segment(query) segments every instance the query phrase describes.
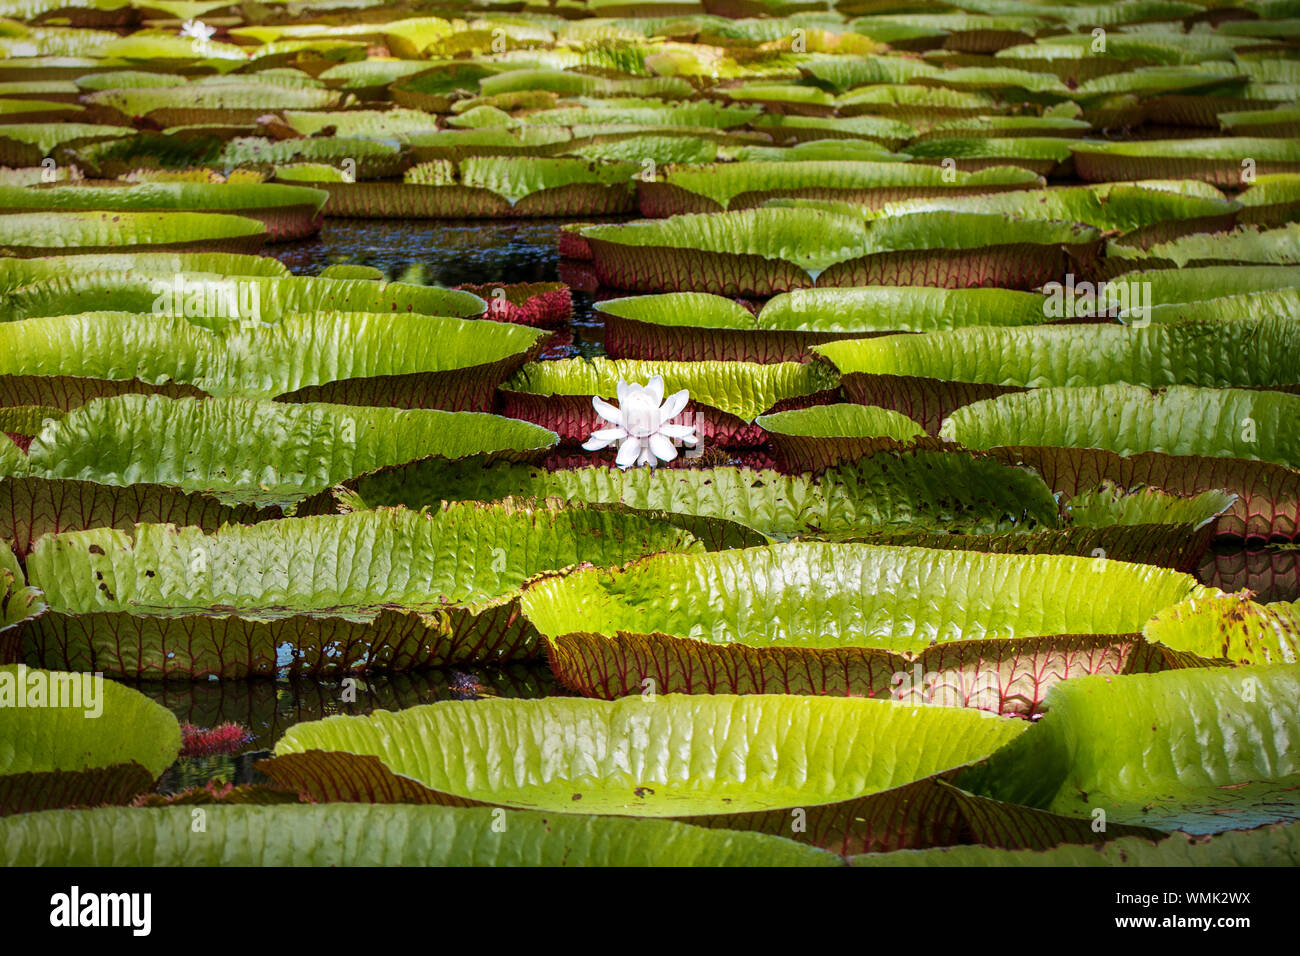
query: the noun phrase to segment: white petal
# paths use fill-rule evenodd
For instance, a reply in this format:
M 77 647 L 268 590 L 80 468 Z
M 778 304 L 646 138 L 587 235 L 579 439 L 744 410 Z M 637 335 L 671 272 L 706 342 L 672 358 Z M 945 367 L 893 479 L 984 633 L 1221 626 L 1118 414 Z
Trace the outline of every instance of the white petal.
M 689 400 L 689 390 L 683 389 L 668 396 L 660 409 L 660 421 L 668 421 L 675 417 L 683 411 Z
M 629 390 L 629 385 L 621 376 L 616 387 L 616 394 L 620 405 L 624 404 Z
M 586 451 L 598 451 L 626 437 L 627 433 L 624 428 L 615 427 L 596 430 L 582 446 Z
M 636 460 L 641 451 L 641 443 L 636 437 L 628 437 L 621 445 L 616 457 L 616 465 L 621 468 L 626 468 L 631 466 Z
M 656 434 L 649 437 L 649 448 L 659 459 L 666 462 L 675 459 L 678 453 L 676 449 L 668 438 L 661 434 Z
M 695 434 L 695 426 L 691 426 L 675 424 L 660 425 L 659 433 L 673 439 L 677 439 L 693 443 L 698 440 Z
M 623 422 L 622 414 L 618 408 L 598 397 L 593 397 L 592 402 L 594 408 L 600 417 L 609 422 L 615 425 L 622 426 Z
M 664 390 L 664 384 L 662 376 L 655 375 L 651 377 L 644 387 L 646 392 L 651 396 L 655 405 L 659 405 L 663 400 Z
M 657 464 L 657 460 L 654 454 L 647 445 L 642 451 L 637 461 L 638 466 L 646 466 L 655 467 Z

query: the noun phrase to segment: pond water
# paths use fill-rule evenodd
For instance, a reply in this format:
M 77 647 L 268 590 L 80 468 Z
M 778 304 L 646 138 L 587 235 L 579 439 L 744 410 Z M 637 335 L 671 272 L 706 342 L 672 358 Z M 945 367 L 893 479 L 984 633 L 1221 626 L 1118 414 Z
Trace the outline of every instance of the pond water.
M 158 788 L 161 793 L 172 793 L 215 780 L 236 784 L 268 782 L 252 765 L 269 756 L 276 741 L 294 724 L 335 715 L 363 715 L 376 710 L 396 710 L 443 700 L 501 697 L 528 698 L 565 694 L 544 664 L 489 668 L 443 669 L 410 674 L 367 675 L 344 679 L 321 680 L 306 678 L 153 682 L 125 682 L 174 712 L 180 722 L 206 728 L 233 721 L 252 734 L 238 756 L 211 756 L 182 759 L 165 773 Z
M 320 233 L 310 240 L 267 247 L 269 251 L 296 274 L 314 275 L 333 264 L 356 264 L 377 267 L 389 278 L 449 286 L 464 284 L 549 282 L 560 281 L 557 233 L 564 220 L 375 220 L 326 218 Z M 545 358 L 604 355 L 599 324 L 592 320 L 592 306 L 600 297 L 589 293 L 573 291 L 574 309 L 571 328 L 560 330 Z

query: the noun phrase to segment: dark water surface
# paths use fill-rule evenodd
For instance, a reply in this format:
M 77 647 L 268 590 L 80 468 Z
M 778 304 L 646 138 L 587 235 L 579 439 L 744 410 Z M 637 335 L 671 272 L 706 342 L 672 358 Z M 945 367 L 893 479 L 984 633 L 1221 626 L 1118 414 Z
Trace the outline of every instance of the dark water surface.
M 347 679 L 320 680 L 307 678 L 151 682 L 125 682 L 172 711 L 180 722 L 207 728 L 230 722 L 241 724 L 251 735 L 237 756 L 206 756 L 181 759 L 164 774 L 158 790 L 168 794 L 217 780 L 235 785 L 268 782 L 252 765 L 269 756 L 276 742 L 296 723 L 338 715 L 363 715 L 378 710 L 394 711 L 443 700 L 501 698 L 532 698 L 564 694 L 544 664 L 486 668 L 433 670 L 410 674 L 360 675 Z
M 399 279 L 449 287 L 463 284 L 552 282 L 559 281 L 558 232 L 565 220 L 375 220 L 326 218 L 321 231 L 314 239 L 268 247 L 269 251 L 296 274 L 315 275 L 331 264 L 355 264 L 377 267 L 391 280 Z M 560 347 L 548 350 L 546 358 L 603 355 L 599 323 L 592 320 L 592 305 L 599 297 L 575 291 L 573 321 L 557 338 Z

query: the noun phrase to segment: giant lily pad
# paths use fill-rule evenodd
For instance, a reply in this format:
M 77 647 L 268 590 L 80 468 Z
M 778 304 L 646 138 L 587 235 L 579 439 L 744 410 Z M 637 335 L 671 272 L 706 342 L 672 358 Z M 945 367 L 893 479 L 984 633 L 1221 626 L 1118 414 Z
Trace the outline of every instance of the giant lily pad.
M 1196 571 L 1215 535 L 1216 523 L 1232 510 L 1237 497 L 1217 489 L 1184 496 L 1146 487 L 1122 489 L 1105 482 L 1100 486 L 1076 495 L 1063 505 L 1060 521 L 977 534 L 943 533 L 926 530 L 891 529 L 872 535 L 837 536 L 835 540 L 857 540 L 879 543 L 994 552 L 1008 554 L 1070 554 L 1155 565 L 1190 572 Z
M 608 287 L 644 292 L 692 291 L 731 295 L 767 295 L 812 286 L 845 286 L 882 284 L 954 287 L 987 285 L 1029 289 L 1065 275 L 1068 250 L 1079 256 L 1090 255 L 1099 241 L 1096 230 L 1085 226 L 1043 221 L 1012 221 L 998 215 L 921 213 L 865 222 L 846 212 L 801 208 L 765 208 L 724 213 L 675 216 L 665 220 L 585 227 L 579 231 L 591 246 L 597 278 Z
M 1300 414 L 1300 397 L 1275 392 L 1172 386 L 1156 394 L 1144 388 L 1126 385 L 1106 385 L 1097 387 L 1042 388 L 978 402 L 955 410 L 940 429 L 940 436 L 976 448 L 1029 445 L 1103 449 L 1122 455 L 1156 452 L 1171 455 L 1236 458 L 1276 463 L 1291 468 L 1300 467 L 1300 439 L 1295 424 Z
M 838 161 L 844 162 L 893 163 L 906 162 L 909 157 L 905 154 L 894 153 L 869 140 L 847 139 L 827 139 L 823 140 L 811 140 L 786 147 L 764 146 L 744 146 L 729 150 L 737 162 L 751 163 L 756 162 L 815 162 Z
M 227 504 L 287 505 L 347 478 L 381 466 L 431 455 L 528 457 L 552 445 L 555 435 L 534 425 L 478 413 L 396 409 L 324 404 L 290 404 L 234 398 L 170 399 L 159 396 L 125 395 L 92 401 L 48 426 L 34 439 L 19 476 L 80 479 L 121 486 L 144 483 L 172 485 L 183 490 L 210 493 Z
M 805 839 L 840 848 L 855 830 L 925 829 L 892 798 L 905 786 L 949 774 L 1019 736 L 1025 724 L 967 710 L 906 706 L 884 701 L 786 696 L 657 695 L 612 701 L 551 698 L 533 701 L 445 702 L 362 718 L 336 717 L 292 727 L 263 768 L 276 779 L 330 800 L 363 793 L 373 799 L 459 806 L 485 804 L 569 814 L 593 812 L 614 816 L 680 818 L 722 828 L 760 829 L 800 836 L 790 821 L 807 816 Z M 843 812 L 877 804 L 887 809 L 866 827 L 857 827 Z M 829 769 L 825 774 L 807 774 L 810 764 Z M 902 747 L 904 741 L 921 739 L 925 746 Z
M 1249 184 L 1255 175 L 1300 172 L 1300 146 L 1294 140 L 1245 137 L 1102 143 L 1076 143 L 1071 146 L 1079 176 L 1088 181 L 1097 181 L 1176 177 L 1201 179 L 1220 187 L 1239 188 Z
M 244 253 L 257 251 L 267 239 L 267 227 L 257 220 L 233 215 L 181 212 L 63 212 L 13 213 L 0 216 L 0 230 L 4 237 L 0 253 L 19 256 L 42 256 L 64 251 L 81 253 L 116 252 L 125 249 L 229 252 Z
M 1136 249 L 1126 239 L 1107 243 L 1107 257 L 1114 259 L 1134 259 L 1138 267 L 1176 267 L 1244 263 L 1300 265 L 1300 224 L 1291 224 L 1266 231 L 1255 227 L 1246 227 L 1218 235 L 1196 234 L 1156 244 L 1144 249 Z
M 947 209 L 956 212 L 1001 213 L 1019 218 L 1064 220 L 1083 223 L 1111 233 L 1122 233 L 1126 246 L 1144 248 L 1153 243 L 1189 233 L 1217 232 L 1233 226 L 1239 206 L 1197 182 L 1183 184 L 1153 183 L 1109 183 L 1098 186 L 1057 187 L 1043 190 L 1021 190 L 1011 194 L 981 197 L 945 193 L 939 198 L 915 199 L 887 204 L 882 212 L 889 214 L 902 212 Z
M 640 210 L 647 217 L 752 208 L 776 198 L 800 197 L 858 202 L 874 207 L 893 200 L 938 195 L 982 195 L 1003 190 L 1025 189 L 1037 184 L 1036 177 L 1011 170 L 999 170 L 989 173 L 948 175 L 936 168 L 898 163 L 809 161 L 786 162 L 742 162 L 694 167 L 674 167 L 662 176 L 642 182 L 638 187 Z
M 999 106 L 993 94 L 987 92 L 954 90 L 940 87 L 932 88 L 908 84 L 880 84 L 845 93 L 834 100 L 835 107 L 843 116 L 876 115 L 889 117 L 922 126 L 939 117 L 967 117 L 987 114 L 996 111 Z
M 1240 264 L 1231 266 L 1191 266 L 1175 269 L 1162 268 L 1127 271 L 1097 286 L 1092 314 L 1105 315 L 1118 314 L 1123 321 L 1132 318 L 1146 320 L 1148 308 L 1152 318 L 1156 315 L 1183 314 L 1170 308 L 1177 305 L 1180 310 L 1190 304 L 1206 303 L 1204 313 L 1197 307 L 1187 309 L 1186 318 L 1224 318 L 1255 317 L 1288 314 L 1254 309 L 1245 312 L 1219 311 L 1207 301 L 1250 294 L 1278 293 L 1284 302 L 1288 290 L 1300 286 L 1300 269 L 1295 266 Z M 1274 302 L 1264 299 L 1266 305 L 1275 306 Z M 1245 300 L 1245 304 L 1253 306 L 1253 300 Z M 1142 306 L 1139 311 L 1134 308 L 1139 302 Z
M 59 123 L 7 123 L 0 130 L 0 162 L 13 166 L 39 165 L 44 158 L 58 146 L 118 139 L 136 133 L 132 127 L 101 125 L 90 123 L 63 122 Z
M 1224 832 L 1212 837 L 1176 833 L 1157 843 L 1142 837 L 1122 837 L 1097 846 L 1063 845 L 1045 850 L 962 846 L 855 855 L 849 862 L 854 866 L 885 867 L 903 866 L 1024 867 L 1172 867 L 1293 866 L 1300 862 L 1300 824 L 1277 824 L 1246 830 Z
M 847 117 L 810 117 L 767 114 L 754 119 L 751 124 L 756 129 L 766 132 L 778 143 L 789 144 L 826 139 L 861 139 L 873 141 L 891 150 L 895 150 L 917 132 L 914 126 L 896 119 L 866 115 Z
M 696 556 L 651 558 L 619 569 L 580 572 L 561 580 L 537 582 L 524 593 L 523 611 L 549 642 L 553 666 L 563 682 L 605 695 L 633 692 L 647 678 L 659 689 L 694 692 L 791 692 L 868 695 L 889 693 L 890 680 L 937 643 L 955 658 L 945 669 L 957 700 L 1000 709 L 1018 695 L 1035 707 L 1048 674 L 1062 671 L 1027 664 L 1055 656 L 1073 658 L 1073 667 L 1117 672 L 1130 658 L 1136 632 L 1158 610 L 1204 591 L 1187 575 L 1153 567 L 1069 556 L 1025 556 L 847 544 L 801 543 Z M 971 667 L 964 654 L 1013 665 L 1003 685 L 997 663 Z M 1026 651 L 1023 638 L 1047 638 Z M 1016 678 L 1014 661 L 1023 659 L 1026 668 Z M 1029 681 L 1019 690 L 1008 689 L 1019 680 Z
M 1068 495 L 1108 480 L 1122 487 L 1148 485 L 1183 495 L 1217 488 L 1226 489 L 1239 498 L 1231 513 L 1219 522 L 1219 535 L 1293 539 L 1300 530 L 1300 479 L 1291 463 L 1295 396 L 1259 391 L 1203 389 L 1175 386 L 1155 395 L 1140 387 L 1113 385 L 1094 388 L 1055 388 L 1002 396 L 958 408 L 944 424 L 940 434 L 975 447 L 990 447 L 1003 460 L 1036 468 L 1054 489 Z
M 44 611 L 46 607 L 38 590 L 27 586 L 23 570 L 9 544 L 0 544 L 0 664 L 15 663 L 20 659 L 17 650 L 21 631 L 28 620 Z
M 729 467 L 623 471 L 600 466 L 551 470 L 502 462 L 483 469 L 477 462 L 447 462 L 430 459 L 382 469 L 342 483 L 333 499 L 301 505 L 326 510 L 399 504 L 418 509 L 445 500 L 560 497 L 569 500 L 607 503 L 671 516 L 715 549 L 797 538 L 906 544 L 1008 553 L 1101 556 L 1190 570 L 1195 567 L 1213 535 L 1215 519 L 1233 507 L 1234 498 L 1216 490 L 1185 497 L 1147 489 L 1122 492 L 1113 486 L 1074 495 L 1060 516 L 1050 491 L 1035 473 L 982 457 L 931 450 L 918 443 L 912 447 L 880 451 L 811 476 Z
M 313 234 L 319 229 L 320 213 L 328 197 L 319 190 L 269 184 L 154 183 L 128 187 L 72 186 L 34 190 L 11 187 L 0 188 L 0 212 L 8 213 L 37 209 L 64 211 L 165 211 L 217 212 L 244 216 L 261 221 L 267 228 L 269 241 L 301 239 Z
M 543 158 L 527 156 L 468 157 L 460 162 L 456 180 L 449 169 L 427 183 L 418 178 L 421 166 L 408 171 L 404 183 L 312 181 L 330 195 L 327 210 L 330 215 L 381 218 L 511 218 L 608 215 L 632 212 L 635 200 L 634 167 L 621 163 L 594 163 L 576 158 Z
M 1193 651 L 1201 656 L 1227 659 L 1239 664 L 1300 663 L 1300 605 L 1282 602 L 1265 605 L 1258 604 L 1239 594 L 1196 598 L 1164 610 L 1147 623 L 1143 632 L 1149 639 L 1176 648 Z
M 328 89 L 244 80 L 228 80 L 218 83 L 193 83 L 178 85 L 108 89 L 88 93 L 82 98 L 86 103 L 113 109 L 128 117 L 146 117 L 163 126 L 175 126 L 208 123 L 251 123 L 265 113 L 282 110 L 329 108 L 339 103 L 340 93 Z
M 484 467 L 478 461 L 450 462 L 429 459 L 375 471 L 342 483 L 340 499 L 350 507 L 398 505 L 419 509 L 446 500 L 486 500 L 557 497 L 567 500 L 614 504 L 634 509 L 736 524 L 775 539 L 864 536 L 882 532 L 994 534 L 1024 527 L 1052 527 L 1057 519 L 1055 499 L 1038 477 L 1027 470 L 1006 467 L 990 459 L 924 450 L 876 454 L 814 476 L 783 475 L 775 471 L 732 467 L 622 470 L 603 466 L 555 470 L 503 462 Z M 700 529 L 699 536 L 709 539 L 709 531 Z
M 529 866 L 643 867 L 648 866 L 832 866 L 842 864 L 842 857 L 775 836 L 706 829 L 677 822 L 432 806 L 373 806 L 338 804 L 326 806 L 221 806 L 206 808 L 210 838 L 195 842 L 192 832 L 192 809 L 186 806 L 143 810 L 52 811 L 0 822 L 6 866 Z
M 816 472 L 845 460 L 852 460 L 885 448 L 903 447 L 925 434 L 924 429 L 916 422 L 902 414 L 876 406 L 836 403 L 780 412 L 759 417 L 755 422 L 770 434 L 775 454 L 788 470 L 796 472 Z
M 572 134 L 565 128 L 527 126 L 520 129 L 511 129 L 491 127 L 480 129 L 447 129 L 421 133 L 407 133 L 402 136 L 402 141 L 410 146 L 413 158 L 418 162 L 441 160 L 459 161 L 471 156 L 549 156 L 575 148 Z
M 181 733 L 175 716 L 139 692 L 103 678 L 102 674 L 78 673 L 33 669 L 20 664 L 0 666 L 0 724 L 7 745 L 0 754 L 0 815 L 74 805 L 124 804 L 150 787 L 180 752 Z
M 937 139 L 971 138 L 976 139 L 1003 139 L 1027 136 L 1037 138 L 1060 138 L 1071 139 L 1084 135 L 1092 126 L 1086 121 L 1062 115 L 1017 115 L 1013 116 L 997 115 L 983 115 L 973 117 L 945 120 L 931 125 L 911 142 L 916 143 Z
M 1264 138 L 1294 136 L 1300 131 L 1300 110 L 1293 106 L 1284 105 L 1267 109 L 1251 109 L 1243 111 L 1218 112 L 1218 120 L 1224 131 L 1234 135 L 1244 135 Z
M 1244 223 L 1253 223 L 1269 226 L 1276 226 L 1300 218 L 1300 174 L 1260 175 L 1238 198 L 1243 207 L 1238 219 Z
M 531 113 L 528 120 L 531 124 L 575 127 L 592 126 L 630 127 L 635 126 L 669 126 L 723 130 L 739 126 L 758 117 L 761 110 L 757 107 L 723 106 L 707 102 L 671 103 L 646 99 L 634 99 L 626 106 L 618 103 L 587 106 L 563 107 Z
M 129 252 L 130 253 L 68 254 L 23 259 L 11 258 L 0 260 L 0 290 L 8 292 L 15 288 L 46 279 L 112 270 L 121 272 L 130 270 L 172 276 L 176 273 L 207 273 L 231 276 L 289 276 L 288 268 L 271 256 L 210 253 Z
M 897 332 L 921 332 L 975 325 L 1031 325 L 1047 321 L 1042 297 L 1031 293 L 999 289 L 950 289 L 876 286 L 838 289 L 802 289 L 772 297 L 756 315 L 731 299 L 702 293 L 672 293 L 605 300 L 595 306 L 604 321 L 605 350 L 614 358 L 638 359 L 735 360 L 763 362 L 798 361 L 813 357 L 812 345 L 849 338 L 865 338 Z
M 921 335 L 896 335 L 816 345 L 813 350 L 837 366 L 851 395 L 918 419 L 933 433 L 953 410 L 970 402 L 1032 388 L 1123 383 L 1155 388 L 1173 385 L 1220 387 L 1300 387 L 1300 364 L 1291 360 L 1300 345 L 1293 321 L 1279 319 L 1243 320 L 1232 322 L 1185 322 L 1138 327 L 1078 325 L 1013 328 L 966 328 Z
M 110 527 L 129 530 L 137 523 L 154 522 L 196 526 L 210 532 L 225 524 L 250 523 L 280 517 L 280 508 L 261 509 L 247 505 L 226 505 L 207 494 L 183 491 L 173 486 L 143 483 L 120 486 L 82 480 L 23 477 L 2 477 L 0 481 L 0 537 L 21 555 L 29 553 L 34 542 L 45 534 L 98 527 Z M 21 469 L 24 460 L 18 458 L 14 464 Z
M 1071 158 L 1071 141 L 1057 136 L 958 136 L 927 138 L 911 143 L 908 148 L 915 161 L 940 166 L 950 163 L 953 170 L 972 172 L 998 167 L 1013 166 L 1039 176 L 1053 177 L 1064 172 Z
M 409 158 L 399 144 L 358 138 L 300 138 L 275 141 L 258 137 L 241 137 L 228 141 L 217 159 L 218 164 L 225 167 L 272 165 L 276 166 L 293 162 L 329 162 L 341 168 L 345 160 L 352 160 L 356 180 L 363 180 L 400 174 L 409 164 Z
M 1300 474 L 1288 467 L 1242 458 L 1209 456 L 1204 454 L 1177 455 L 1160 452 L 1142 452 L 1126 455 L 1098 448 L 1051 447 L 1039 445 L 1021 445 L 993 448 L 992 455 L 1005 462 L 1028 467 L 1040 473 L 1053 490 L 1067 497 L 1108 482 L 1122 488 L 1149 487 L 1180 495 L 1196 495 L 1217 489 L 1227 489 L 1237 499 L 1230 511 L 1219 520 L 1215 533 L 1220 537 L 1256 542 L 1272 540 L 1290 541 L 1300 537 Z
M 142 257 L 139 263 L 125 263 L 126 269 L 110 258 L 102 268 L 70 268 L 60 271 L 56 262 L 44 262 L 40 271 L 46 275 L 28 282 L 28 270 L 19 270 L 14 280 L 23 284 L 6 291 L 4 301 L 10 319 L 107 311 L 184 315 L 197 321 L 215 319 L 224 324 L 234 317 L 275 321 L 291 314 L 325 312 L 409 313 L 466 318 L 481 317 L 487 310 L 486 302 L 471 293 L 406 283 L 244 271 L 186 271 L 184 267 L 168 268 L 168 260 Z M 242 306 L 255 299 L 258 315 L 246 315 Z M 229 302 L 232 283 L 238 308 L 231 309 Z
M 472 411 L 490 411 L 497 386 L 536 352 L 545 333 L 515 325 L 408 314 L 329 313 L 289 316 L 271 324 L 235 320 L 208 330 L 181 317 L 108 312 L 0 323 L 0 393 L 30 393 L 59 408 L 76 407 L 75 397 L 86 392 L 86 379 L 155 384 L 180 383 L 210 395 Z
M 332 126 L 334 135 L 378 140 L 399 138 L 406 133 L 436 129 L 437 120 L 434 116 L 419 110 L 396 109 L 384 110 L 352 110 L 333 111 L 323 110 L 301 111 L 286 111 L 284 115 L 286 124 L 302 135 L 310 137 L 319 136 Z
M 1204 834 L 1300 819 L 1300 799 L 1296 796 L 1300 773 L 1295 740 L 1300 731 L 1300 665 L 1275 665 L 1232 669 L 1215 668 L 1107 678 L 1086 678 L 1058 684 L 1048 695 L 1048 714 L 1027 734 L 961 781 L 963 786 L 980 793 L 1073 816 L 1089 816 L 1101 809 L 1108 820 Z
M 519 588 L 530 576 L 589 560 L 613 564 L 655 551 L 700 548 L 693 536 L 662 521 L 606 509 L 489 505 L 467 502 L 424 513 L 397 509 L 224 527 L 210 535 L 196 528 L 141 524 L 128 531 L 106 528 L 44 536 L 28 556 L 28 576 L 45 594 L 51 609 L 26 627 L 24 641 L 27 658 L 142 678 L 272 675 L 281 672 L 321 675 L 360 670 L 407 670 L 467 662 L 504 661 L 537 657 L 537 635 L 519 613 Z

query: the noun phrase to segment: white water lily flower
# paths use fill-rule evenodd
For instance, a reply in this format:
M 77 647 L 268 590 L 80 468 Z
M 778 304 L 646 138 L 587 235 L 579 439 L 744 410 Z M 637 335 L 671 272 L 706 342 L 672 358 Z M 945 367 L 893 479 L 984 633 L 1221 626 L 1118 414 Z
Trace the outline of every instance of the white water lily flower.
M 191 38 L 200 44 L 206 43 L 216 34 L 216 28 L 208 26 L 198 19 L 185 21 L 182 25 L 181 36 Z
M 619 379 L 617 386 L 618 407 L 614 406 L 598 397 L 593 398 L 593 406 L 599 415 L 613 426 L 597 429 L 582 447 L 590 451 L 600 450 L 617 442 L 621 443 L 616 458 L 616 464 L 623 469 L 636 465 L 656 466 L 660 461 L 669 462 L 678 456 L 672 438 L 692 446 L 698 443 L 694 426 L 670 424 L 670 420 L 682 412 L 689 400 L 688 390 L 684 389 L 664 398 L 664 383 L 661 376 L 653 376 L 644 386 Z

